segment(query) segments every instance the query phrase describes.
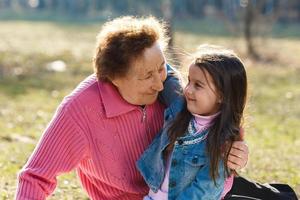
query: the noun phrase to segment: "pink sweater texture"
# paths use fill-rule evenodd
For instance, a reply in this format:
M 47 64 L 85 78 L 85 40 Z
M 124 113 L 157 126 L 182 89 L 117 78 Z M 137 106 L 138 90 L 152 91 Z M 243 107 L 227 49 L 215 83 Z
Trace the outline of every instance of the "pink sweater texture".
M 116 88 L 110 83 L 98 81 L 95 75 L 91 75 L 78 86 L 70 95 L 66 97 L 58 108 L 54 116 L 42 136 L 33 153 L 26 164 L 20 172 L 18 177 L 19 181 L 15 198 L 19 200 L 39 200 L 44 199 L 54 191 L 57 183 L 56 177 L 71 170 L 76 169 L 79 178 L 83 187 L 91 199 L 96 200 L 133 200 L 142 199 L 147 193 L 149 189 L 136 168 L 136 161 L 151 142 L 162 126 L 164 106 L 157 101 L 151 105 L 148 105 L 143 109 L 139 106 L 132 105 L 126 102 L 120 95 Z M 146 117 L 143 117 L 145 111 Z

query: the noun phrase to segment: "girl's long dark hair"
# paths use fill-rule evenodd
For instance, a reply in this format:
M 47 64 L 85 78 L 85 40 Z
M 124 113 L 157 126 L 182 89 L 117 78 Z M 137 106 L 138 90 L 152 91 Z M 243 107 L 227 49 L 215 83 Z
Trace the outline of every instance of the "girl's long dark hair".
M 228 159 L 229 152 L 234 140 L 240 140 L 239 129 L 242 122 L 243 112 L 245 107 L 247 95 L 247 78 L 244 66 L 240 59 L 231 51 L 217 48 L 213 48 L 207 49 L 206 46 L 204 51 L 200 51 L 193 64 L 199 67 L 204 72 L 206 71 L 212 77 L 215 86 L 217 90 L 217 94 L 221 97 L 222 101 L 220 105 L 220 113 L 214 120 L 213 124 L 209 129 L 209 133 L 207 139 L 207 152 L 210 162 L 210 175 L 214 181 L 219 176 L 218 169 L 219 161 L 224 160 L 225 173 L 229 174 L 229 170 L 226 164 Z M 187 109 L 186 105 L 183 110 L 178 114 L 174 121 L 170 126 L 168 132 L 170 140 L 170 144 L 168 147 L 166 152 L 170 152 L 173 148 L 174 144 L 178 137 L 184 136 L 192 116 L 192 114 Z

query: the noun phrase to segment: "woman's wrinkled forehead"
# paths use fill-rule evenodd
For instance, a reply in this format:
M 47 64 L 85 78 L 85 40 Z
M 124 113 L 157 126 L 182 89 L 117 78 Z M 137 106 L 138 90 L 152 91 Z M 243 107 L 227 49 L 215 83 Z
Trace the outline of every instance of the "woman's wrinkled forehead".
M 157 43 L 154 44 L 154 45 L 149 48 L 146 48 L 141 56 L 140 56 L 136 58 L 131 61 L 130 73 L 134 73 L 136 75 L 147 75 L 147 74 L 159 69 L 159 68 L 164 67 L 165 63 L 166 63 L 164 54 L 159 44 Z

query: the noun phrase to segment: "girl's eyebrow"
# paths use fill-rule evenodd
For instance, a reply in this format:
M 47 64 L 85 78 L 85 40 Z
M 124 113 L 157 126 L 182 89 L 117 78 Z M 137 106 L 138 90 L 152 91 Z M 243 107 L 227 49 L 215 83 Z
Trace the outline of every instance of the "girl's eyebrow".
M 196 80 L 196 82 L 201 84 L 204 85 L 205 85 L 205 83 L 199 80 Z

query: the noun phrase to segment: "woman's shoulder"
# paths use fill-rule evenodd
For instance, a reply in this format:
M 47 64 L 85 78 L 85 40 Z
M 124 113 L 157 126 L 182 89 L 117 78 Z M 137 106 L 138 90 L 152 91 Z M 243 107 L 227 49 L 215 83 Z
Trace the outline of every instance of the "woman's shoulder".
M 78 104 L 85 105 L 90 105 L 97 104 L 101 103 L 101 100 L 99 92 L 98 82 L 97 78 L 95 74 L 92 74 L 79 83 L 75 89 L 68 95 L 63 99 L 62 105 L 64 105 L 64 107 L 73 107 L 75 104 L 78 108 Z
M 90 98 L 94 96 L 95 95 L 99 95 L 98 88 L 98 82 L 97 78 L 95 74 L 92 74 L 86 78 L 81 82 L 79 83 L 75 89 L 71 92 L 70 96 L 76 98 Z M 91 95 L 93 96 L 90 96 Z

